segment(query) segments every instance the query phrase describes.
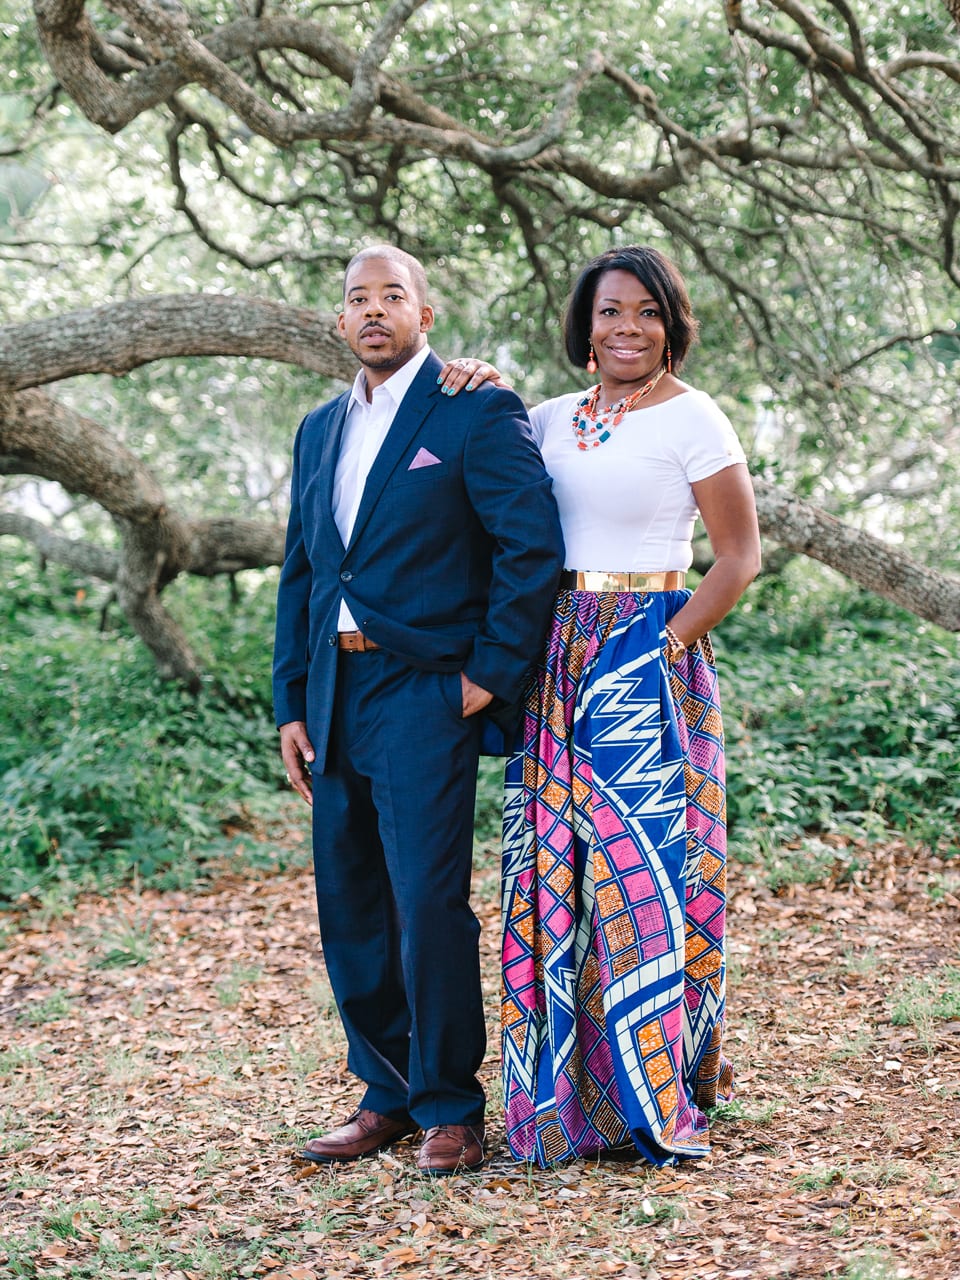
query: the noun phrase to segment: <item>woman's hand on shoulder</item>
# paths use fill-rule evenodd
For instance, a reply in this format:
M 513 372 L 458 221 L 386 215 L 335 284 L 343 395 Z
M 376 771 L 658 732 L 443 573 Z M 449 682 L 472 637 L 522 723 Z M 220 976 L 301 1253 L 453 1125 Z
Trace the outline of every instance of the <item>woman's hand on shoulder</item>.
M 442 394 L 453 396 L 463 389 L 471 391 L 488 381 L 497 386 L 512 390 L 512 386 L 492 364 L 478 359 L 466 357 L 446 362 L 438 378 Z

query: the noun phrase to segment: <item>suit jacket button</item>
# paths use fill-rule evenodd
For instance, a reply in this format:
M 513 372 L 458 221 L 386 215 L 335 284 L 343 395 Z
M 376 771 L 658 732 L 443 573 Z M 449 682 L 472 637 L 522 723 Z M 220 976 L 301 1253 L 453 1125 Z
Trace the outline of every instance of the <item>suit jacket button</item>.
M 338 638 L 336 634 L 330 634 L 328 637 L 328 645 L 331 647 L 336 647 L 338 642 Z
M 353 578 L 352 572 L 344 570 L 340 575 L 340 580 L 345 583 L 350 582 Z

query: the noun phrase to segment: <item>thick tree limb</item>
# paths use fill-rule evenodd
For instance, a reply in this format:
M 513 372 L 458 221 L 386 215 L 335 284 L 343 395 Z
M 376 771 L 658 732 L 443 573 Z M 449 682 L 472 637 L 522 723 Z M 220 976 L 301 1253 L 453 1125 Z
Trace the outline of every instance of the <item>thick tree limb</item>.
M 187 537 L 187 555 L 183 572 L 201 576 L 216 576 L 240 571 L 281 565 L 283 561 L 285 529 L 281 524 L 230 518 L 185 520 L 184 525 Z
M 81 493 L 99 503 L 111 515 L 121 536 L 118 554 L 58 537 L 38 523 L 15 515 L 3 515 L 0 532 L 28 538 L 50 558 L 114 583 L 119 604 L 132 627 L 151 651 L 162 676 L 176 679 L 194 691 L 200 686 L 200 666 L 183 631 L 159 601 L 163 587 L 182 572 L 218 573 L 279 562 L 282 557 L 282 532 L 275 526 L 256 527 L 251 521 L 203 521 L 193 525 L 170 513 L 151 474 L 118 442 L 92 422 L 65 409 L 40 392 L 31 390 L 0 399 L 0 470 L 24 470 L 59 482 L 72 493 Z
M 159 59 L 147 49 L 113 30 L 91 44 L 91 54 L 101 68 L 114 68 L 116 47 L 137 48 L 137 59 L 124 55 L 123 70 L 129 73 L 114 91 L 101 99 L 87 92 L 84 66 L 71 49 L 58 41 L 60 29 L 45 25 L 37 5 L 38 23 L 51 66 L 88 118 L 110 133 L 118 132 L 138 116 L 170 100 L 175 93 L 190 83 L 190 75 L 171 59 Z M 354 50 L 316 22 L 285 16 L 264 15 L 258 18 L 241 18 L 218 27 L 203 36 L 201 42 L 212 55 L 226 65 L 268 51 L 285 50 L 306 56 L 346 84 L 353 84 L 360 62 Z M 443 129 L 460 129 L 458 120 L 429 104 L 402 82 L 380 70 L 376 81 L 380 103 L 392 114 Z
M 53 529 L 39 521 L 20 513 L 0 511 L 0 536 L 12 536 L 31 543 L 45 559 L 61 564 L 75 572 L 105 581 L 115 581 L 119 562 L 116 552 L 85 540 L 74 540 L 57 533 Z
M 151 650 L 162 674 L 179 680 L 192 689 L 199 687 L 200 669 L 183 631 L 158 601 L 162 583 L 176 576 L 185 554 L 185 532 L 181 523 L 168 515 L 163 492 L 147 468 L 128 450 L 95 423 L 71 411 L 39 391 L 32 389 L 0 397 L 0 468 L 8 473 L 21 471 L 56 481 L 71 493 L 90 496 L 110 514 L 122 538 L 114 580 L 119 601 L 131 625 Z
M 150 524 L 165 515 L 165 499 L 162 489 L 148 469 L 131 452 L 95 422 L 77 414 L 39 390 L 29 389 L 14 395 L 0 396 L 0 468 L 6 473 L 38 476 L 60 483 L 68 492 L 88 495 L 116 519 L 135 524 Z
M 870 534 L 847 525 L 820 509 L 760 479 L 754 479 L 754 486 L 762 532 L 784 547 L 811 557 L 835 569 L 867 589 L 950 631 L 960 631 L 960 580 L 924 566 L 909 556 Z
M 363 135 L 368 141 L 423 146 L 434 154 L 467 158 L 492 174 L 533 164 L 568 173 L 576 152 L 562 150 L 543 155 L 561 137 L 584 84 L 601 71 L 623 85 L 631 79 L 598 54 L 588 56 L 559 91 L 555 109 L 541 129 L 524 138 L 507 139 L 483 135 L 437 109 L 395 78 L 373 68 L 418 2 L 395 3 L 365 50 L 358 56 L 318 23 L 286 17 L 238 20 L 194 38 L 186 24 L 186 12 L 140 0 L 113 0 L 113 6 L 149 37 L 150 63 L 111 89 L 93 56 L 97 45 L 113 37 L 96 35 L 79 0 L 66 4 L 35 0 L 38 25 L 50 66 L 90 120 L 113 133 L 193 82 L 231 109 L 254 132 L 282 147 L 297 141 L 331 141 Z M 837 71 L 884 99 L 926 148 L 934 141 L 905 98 L 890 86 L 895 76 L 865 65 L 833 39 L 802 5 L 780 0 L 778 6 L 797 23 L 804 36 L 785 35 L 744 15 L 742 3 L 725 3 L 729 25 L 762 46 L 786 49 L 803 66 Z M 231 63 L 265 50 L 295 50 L 314 59 L 351 88 L 345 106 L 334 112 L 282 111 L 275 108 L 232 69 Z M 906 168 L 917 168 L 935 178 L 945 156 L 927 162 L 922 151 L 907 153 L 899 139 L 884 129 L 865 103 L 854 102 L 867 131 Z M 754 120 L 734 131 L 738 161 L 746 166 L 762 157 L 753 144 L 761 129 L 779 133 L 781 141 L 797 128 L 797 121 Z M 580 175 L 594 174 L 586 184 L 599 193 L 629 199 L 634 186 L 623 173 L 594 164 Z M 948 75 L 960 74 L 960 63 L 933 57 L 922 65 Z M 677 165 L 661 171 L 658 182 L 675 185 L 685 180 Z M 725 135 L 700 141 L 700 147 L 713 145 L 723 155 Z M 370 116 L 374 99 L 386 110 L 380 117 Z M 856 150 L 850 149 L 847 164 L 856 164 Z M 936 139 L 942 154 L 949 141 Z M 678 137 L 686 132 L 671 122 Z
M 153 654 L 161 677 L 177 679 L 193 692 L 199 689 L 201 668 L 182 629 L 161 604 L 159 597 L 161 578 L 169 579 L 175 576 L 178 544 L 185 533 L 180 522 L 160 519 L 148 525 L 116 520 L 121 533 L 121 556 L 115 583 L 118 602 L 129 622 Z
M 240 571 L 281 565 L 283 558 L 285 529 L 281 524 L 235 518 L 181 520 L 184 536 L 180 544 L 186 546 L 186 555 L 180 571 L 196 576 L 211 577 L 236 573 Z M 0 536 L 10 536 L 31 543 L 45 559 L 62 565 L 78 573 L 109 583 L 116 583 L 121 559 L 116 551 L 82 539 L 70 539 L 43 523 L 21 513 L 0 511 Z
M 247 355 L 293 363 L 306 369 L 351 382 L 357 364 L 335 329 L 335 316 L 256 299 L 200 294 L 141 298 L 18 325 L 0 326 L 0 393 L 27 389 L 81 374 L 97 372 L 119 375 L 156 360 L 185 355 Z

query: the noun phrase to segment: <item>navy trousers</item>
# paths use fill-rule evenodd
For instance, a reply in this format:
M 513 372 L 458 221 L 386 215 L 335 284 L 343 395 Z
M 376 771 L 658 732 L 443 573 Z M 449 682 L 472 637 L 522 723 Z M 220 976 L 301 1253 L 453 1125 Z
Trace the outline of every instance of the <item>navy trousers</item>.
M 360 1105 L 395 1118 L 411 1117 L 419 1126 L 475 1123 L 483 1117 L 484 1094 L 476 1075 L 486 1047 L 479 960 L 479 924 L 469 903 L 480 718 L 462 718 L 460 675 L 417 670 L 382 650 L 339 654 L 331 749 L 325 773 L 314 775 L 313 842 L 320 932 L 326 966 L 349 1044 L 348 1067 L 367 1087 Z

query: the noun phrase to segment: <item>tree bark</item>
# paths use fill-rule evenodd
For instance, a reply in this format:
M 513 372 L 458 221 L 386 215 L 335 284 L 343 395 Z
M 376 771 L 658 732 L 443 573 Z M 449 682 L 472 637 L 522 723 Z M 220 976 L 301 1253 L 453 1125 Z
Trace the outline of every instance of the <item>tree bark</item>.
M 130 300 L 17 325 L 0 326 L 0 395 L 92 372 L 120 375 L 154 361 L 180 356 L 241 355 L 278 360 L 349 382 L 353 379 L 357 363 L 336 330 L 336 316 L 261 299 L 209 294 L 180 294 Z
M 756 477 L 754 485 L 761 531 L 782 546 L 815 559 L 836 570 L 865 588 L 950 631 L 960 631 L 960 580 L 930 568 L 867 532 L 853 528 L 813 505 Z
M 116 579 L 119 561 L 116 553 L 83 540 L 74 540 L 58 534 L 45 524 L 20 513 L 0 511 L 0 536 L 12 536 L 32 544 L 46 560 L 61 564 L 78 574 L 112 582 Z

